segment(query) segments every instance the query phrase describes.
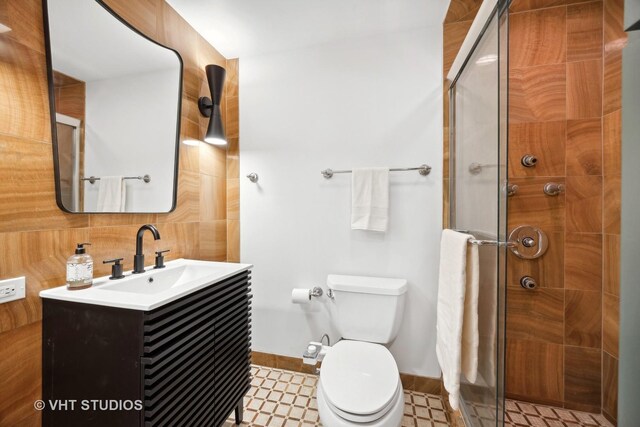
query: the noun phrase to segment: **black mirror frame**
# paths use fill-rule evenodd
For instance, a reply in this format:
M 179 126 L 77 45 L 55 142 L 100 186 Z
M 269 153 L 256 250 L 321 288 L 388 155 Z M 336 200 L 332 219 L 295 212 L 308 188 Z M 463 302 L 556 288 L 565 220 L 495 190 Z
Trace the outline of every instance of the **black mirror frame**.
M 179 61 L 180 71 L 180 76 L 178 86 L 178 96 L 175 153 L 174 175 L 172 205 L 169 211 L 157 212 L 76 212 L 68 210 L 62 203 L 60 183 L 60 169 L 58 153 L 55 100 L 55 90 L 54 85 L 50 34 L 49 30 L 48 7 L 48 0 L 42 0 L 43 27 L 45 47 L 48 88 L 48 93 L 50 109 L 50 114 L 52 145 L 52 149 L 54 165 L 54 175 L 56 199 L 56 204 L 62 211 L 72 214 L 149 214 L 156 213 L 161 214 L 173 212 L 177 206 L 180 144 L 180 140 L 184 70 L 184 62 L 179 52 L 152 39 L 137 29 L 120 16 L 102 0 L 93 0 L 124 25 L 135 33 L 153 43 L 174 53 Z

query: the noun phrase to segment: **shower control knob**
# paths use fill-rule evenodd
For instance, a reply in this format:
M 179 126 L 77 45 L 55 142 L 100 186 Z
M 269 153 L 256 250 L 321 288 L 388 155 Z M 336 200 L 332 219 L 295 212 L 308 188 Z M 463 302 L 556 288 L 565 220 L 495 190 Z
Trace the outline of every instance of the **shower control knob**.
M 531 237 L 525 237 L 522 239 L 522 243 L 524 247 L 530 248 L 536 245 L 535 239 Z
M 530 154 L 525 154 L 521 159 L 521 164 L 525 167 L 533 167 L 537 164 L 537 159 L 534 155 Z
M 532 277 L 528 276 L 524 276 L 520 279 L 520 283 L 523 288 L 526 289 L 531 290 L 529 289 L 534 289 L 538 286 L 536 282 Z
M 565 188 L 564 184 L 561 184 L 553 182 L 550 182 L 545 184 L 543 188 L 544 193 L 549 196 L 557 196 L 560 194 L 565 192 Z

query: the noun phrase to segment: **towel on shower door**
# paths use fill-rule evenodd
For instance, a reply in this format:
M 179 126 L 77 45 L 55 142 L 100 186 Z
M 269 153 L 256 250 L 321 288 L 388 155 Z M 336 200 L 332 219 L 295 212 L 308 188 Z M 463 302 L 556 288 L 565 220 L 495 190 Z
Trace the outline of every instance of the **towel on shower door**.
M 102 176 L 99 181 L 99 185 L 97 207 L 97 212 L 125 212 L 126 188 L 124 178 L 121 176 Z
M 352 195 L 351 228 L 356 229 L 386 232 L 388 223 L 389 187 L 389 168 L 385 167 L 378 168 L 366 168 L 354 169 L 352 173 Z
M 459 409 L 460 376 L 462 372 L 471 383 L 475 382 L 477 376 L 478 354 L 478 289 L 479 285 L 478 250 L 477 245 L 468 244 L 469 239 L 474 239 L 472 235 L 456 232 L 452 230 L 443 230 L 441 244 L 437 307 L 437 332 L 436 351 L 438 360 L 442 370 L 445 389 L 449 392 L 449 400 L 453 409 Z

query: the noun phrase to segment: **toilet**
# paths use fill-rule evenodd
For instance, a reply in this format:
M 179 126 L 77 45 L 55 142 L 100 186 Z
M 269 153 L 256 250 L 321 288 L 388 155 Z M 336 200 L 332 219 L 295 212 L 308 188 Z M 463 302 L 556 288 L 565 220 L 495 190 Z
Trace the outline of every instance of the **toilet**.
M 323 360 L 317 390 L 318 409 L 321 421 L 326 427 L 351 427 L 356 426 L 379 427 L 397 427 L 401 425 L 404 406 L 404 394 L 397 365 L 392 355 L 385 346 L 396 337 L 402 318 L 408 281 L 399 279 L 336 275 L 329 275 L 327 279 L 328 288 L 332 294 L 331 305 L 331 317 L 342 339 L 330 348 Z

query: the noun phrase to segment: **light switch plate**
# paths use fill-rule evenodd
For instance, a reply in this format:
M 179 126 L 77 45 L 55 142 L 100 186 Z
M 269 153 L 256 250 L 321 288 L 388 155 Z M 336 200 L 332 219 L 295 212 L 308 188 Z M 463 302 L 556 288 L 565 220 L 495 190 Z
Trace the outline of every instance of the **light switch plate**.
M 22 277 L 14 278 L 0 281 L 0 304 L 16 300 L 25 298 L 26 292 L 26 279 L 23 275 Z

